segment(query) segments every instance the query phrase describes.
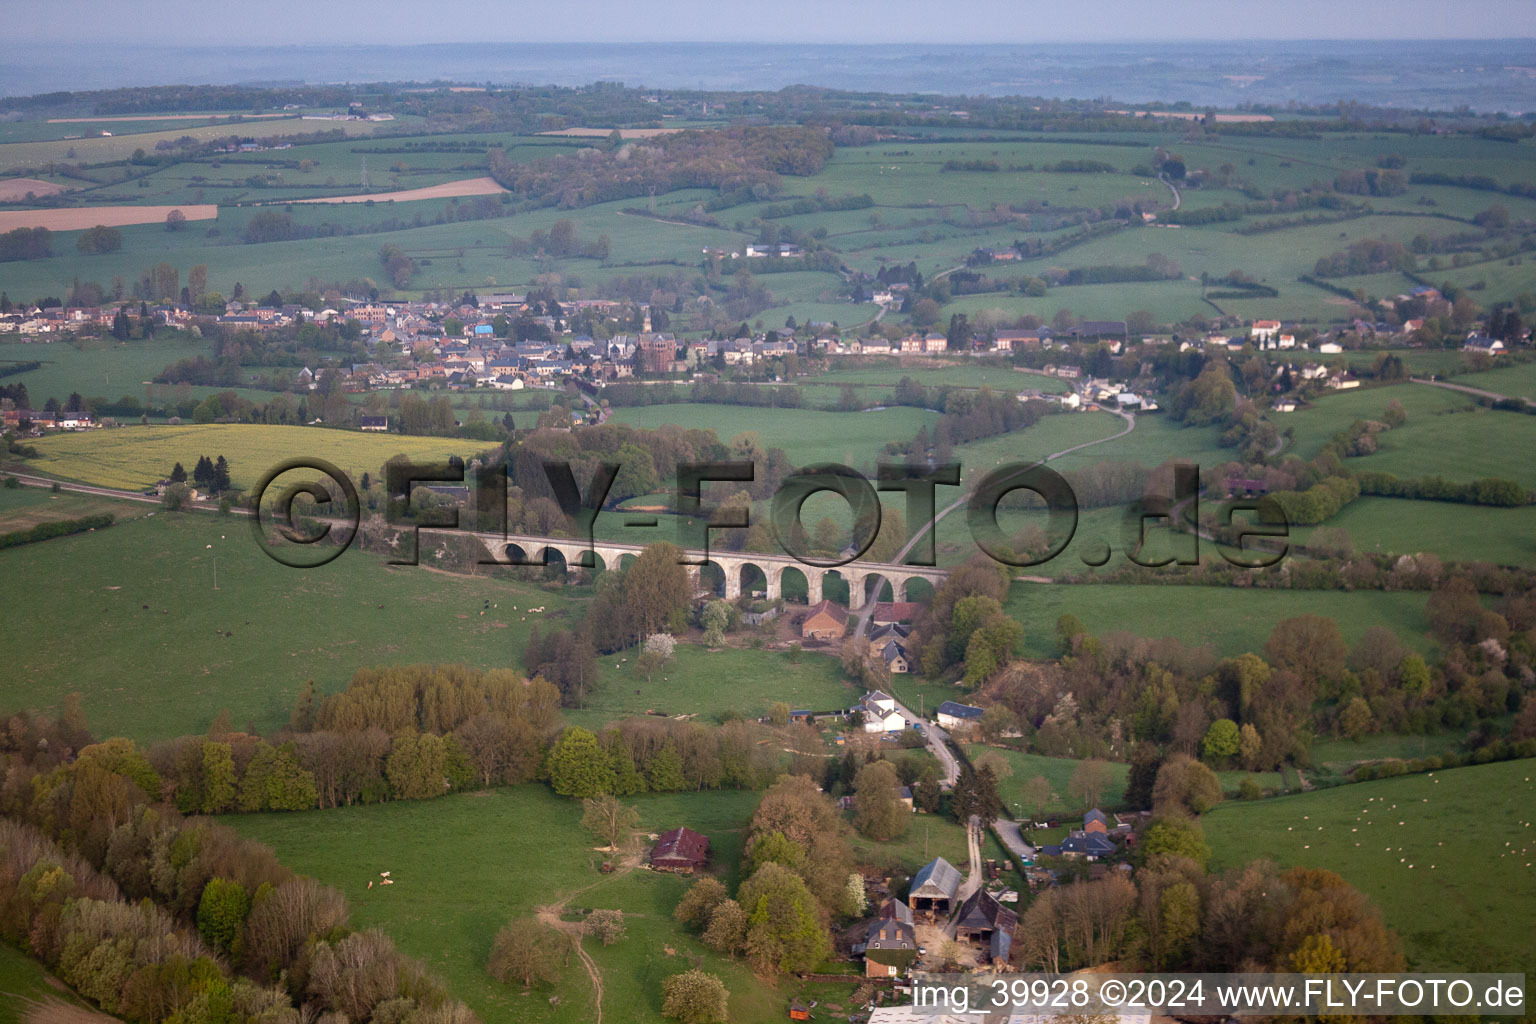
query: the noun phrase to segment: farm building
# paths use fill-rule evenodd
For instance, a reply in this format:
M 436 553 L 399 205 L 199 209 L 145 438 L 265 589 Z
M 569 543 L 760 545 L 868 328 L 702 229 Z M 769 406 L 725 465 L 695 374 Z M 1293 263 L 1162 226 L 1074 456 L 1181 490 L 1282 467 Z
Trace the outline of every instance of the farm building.
M 650 862 L 653 869 L 687 874 L 704 867 L 708 858 L 709 838 L 685 827 L 679 827 L 662 834 L 651 853 Z
M 984 709 L 951 701 L 944 701 L 937 710 L 937 720 L 939 725 L 948 730 L 953 730 L 972 727 L 980 720 L 984 713 Z
M 947 916 L 952 909 L 962 880 L 960 872 L 943 857 L 938 857 L 923 867 L 913 876 L 909 894 L 910 906 L 914 912 L 924 912 L 932 916 Z
M 1000 902 L 984 889 L 978 889 L 962 903 L 956 922 L 956 936 L 963 941 L 990 944 L 995 933 L 1000 931 L 1011 935 L 1018 918 L 1013 911 L 1002 906 Z
M 921 610 L 922 606 L 919 602 L 905 602 L 877 602 L 874 607 L 870 621 L 873 626 L 884 626 L 912 622 Z
M 801 634 L 805 639 L 834 640 L 841 638 L 845 631 L 848 619 L 848 613 L 846 609 L 829 600 L 822 600 L 809 608 L 807 613 L 801 623 Z
M 1107 834 L 1109 830 L 1107 815 L 1099 808 L 1094 808 L 1085 813 L 1083 829 L 1084 833 L 1094 833 Z

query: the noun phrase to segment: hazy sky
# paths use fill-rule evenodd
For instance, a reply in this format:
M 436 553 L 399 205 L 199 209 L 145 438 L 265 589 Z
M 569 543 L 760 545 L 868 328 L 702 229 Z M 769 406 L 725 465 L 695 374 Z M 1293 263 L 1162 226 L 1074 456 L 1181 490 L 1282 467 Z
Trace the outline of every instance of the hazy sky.
M 196 45 L 562 41 L 684 41 L 1009 43 L 1234 39 L 1501 39 L 1536 37 L 1536 3 L 1526 0 L 1043 0 L 662 0 L 551 0 L 545 3 L 476 0 L 261 0 L 249 4 L 194 0 L 136 3 L 131 0 L 22 0 L 9 6 L 7 30 L 9 41 L 129 42 Z

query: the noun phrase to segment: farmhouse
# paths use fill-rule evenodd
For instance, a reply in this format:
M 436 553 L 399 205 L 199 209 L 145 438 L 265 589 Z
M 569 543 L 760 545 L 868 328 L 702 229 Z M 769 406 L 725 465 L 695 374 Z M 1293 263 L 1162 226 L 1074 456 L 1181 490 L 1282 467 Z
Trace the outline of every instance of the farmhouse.
M 899 900 L 889 898 L 881 907 L 877 917 L 868 925 L 864 945 L 865 977 L 896 977 L 915 957 L 918 947 L 911 910 Z
M 1109 830 L 1108 819 L 1105 813 L 1096 807 L 1085 813 L 1083 829 L 1084 833 L 1094 833 L 1107 834 Z
M 801 623 L 802 638 L 821 640 L 835 640 L 843 636 L 848 620 L 848 613 L 845 608 L 829 600 L 822 600 L 809 608 L 807 613 Z
M 682 826 L 661 834 L 656 847 L 651 851 L 650 860 L 652 868 L 656 870 L 687 874 L 703 868 L 707 862 L 709 847 L 709 838 Z
M 912 878 L 909 895 L 910 905 L 913 911 L 926 913 L 930 916 L 947 916 L 952 909 L 962 880 L 960 872 L 943 857 L 938 857 L 920 869 Z
M 906 648 L 899 641 L 891 640 L 884 645 L 880 655 L 890 673 L 903 674 L 910 672 L 910 665 Z

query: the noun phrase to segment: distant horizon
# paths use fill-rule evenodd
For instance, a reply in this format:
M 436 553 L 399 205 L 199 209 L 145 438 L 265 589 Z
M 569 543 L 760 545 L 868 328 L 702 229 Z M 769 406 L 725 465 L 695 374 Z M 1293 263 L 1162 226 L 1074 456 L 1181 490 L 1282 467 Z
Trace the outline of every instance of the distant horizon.
M 496 41 L 450 42 L 420 38 L 404 42 L 241 41 L 232 45 L 184 39 L 118 43 L 107 48 L 81 41 L 21 46 L 0 68 L 0 98 L 139 87 L 349 85 L 438 82 L 503 88 L 582 87 L 601 81 L 648 89 L 748 92 L 804 87 L 856 92 L 948 96 L 1033 97 L 1068 100 L 1105 99 L 1124 104 L 1185 103 L 1200 107 L 1323 106 L 1343 100 L 1371 106 L 1448 111 L 1463 105 L 1477 111 L 1522 115 L 1536 110 L 1536 39 L 1528 38 L 1219 39 L 997 42 L 735 42 L 708 40 L 507 43 Z
M 401 0 L 333 0 L 319 9 L 304 0 L 260 0 L 242 10 L 246 17 L 234 29 L 225 10 L 198 0 L 20 0 L 12 5 L 12 40 L 92 45 L 159 44 L 166 40 L 228 47 L 235 36 L 254 45 L 283 45 L 310 34 L 322 46 L 339 36 L 364 44 L 439 43 L 462 45 L 469 39 L 522 44 L 695 43 L 814 45 L 909 44 L 991 45 L 1220 42 L 1457 40 L 1479 42 L 1536 37 L 1536 5 L 1502 0 L 1358 0 L 1342 6 L 1333 0 L 1293 0 L 1282 6 L 1262 0 L 1187 0 L 1156 6 L 1137 0 L 1082 0 L 1067 6 L 1051 0 L 951 0 L 941 7 L 923 0 L 857 0 L 831 5 L 822 0 L 657 0 L 641 5 L 612 0 L 567 0 L 559 5 L 483 0 L 451 0 L 429 7 Z
M 811 42 L 782 39 L 662 37 L 619 39 L 587 39 L 526 36 L 520 39 L 443 39 L 414 42 L 388 40 L 271 42 L 243 41 L 228 43 L 112 39 L 114 45 L 150 49 L 225 50 L 401 48 L 504 46 L 527 42 L 545 46 L 595 47 L 678 46 L 750 46 L 813 49 L 821 47 L 899 47 L 918 46 L 958 48 L 1012 48 L 1130 46 L 1152 49 L 1162 46 L 1325 45 L 1351 43 L 1445 45 L 1497 43 L 1536 45 L 1536 27 L 1531 35 L 1415 36 L 1245 36 L 1223 37 L 1203 36 L 1140 38 L 1130 36 L 1089 39 L 1081 37 L 1037 37 L 1025 40 L 879 39 L 826 38 Z M 101 43 L 81 39 L 77 32 L 66 35 L 30 38 L 28 42 L 94 48 Z M 1536 67 L 1536 53 L 1531 54 L 1532 67 Z

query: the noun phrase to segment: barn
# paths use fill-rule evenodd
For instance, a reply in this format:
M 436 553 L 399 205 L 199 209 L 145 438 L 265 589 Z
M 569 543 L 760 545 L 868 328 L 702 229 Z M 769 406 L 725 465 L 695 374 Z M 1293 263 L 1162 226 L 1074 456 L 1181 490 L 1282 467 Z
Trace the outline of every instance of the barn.
M 682 826 L 661 834 L 650 856 L 650 865 L 656 870 L 687 874 L 703 868 L 707 862 L 710 843 L 708 837 Z

